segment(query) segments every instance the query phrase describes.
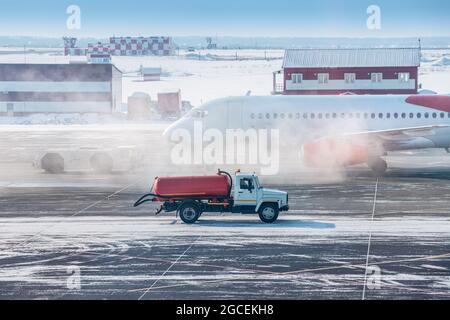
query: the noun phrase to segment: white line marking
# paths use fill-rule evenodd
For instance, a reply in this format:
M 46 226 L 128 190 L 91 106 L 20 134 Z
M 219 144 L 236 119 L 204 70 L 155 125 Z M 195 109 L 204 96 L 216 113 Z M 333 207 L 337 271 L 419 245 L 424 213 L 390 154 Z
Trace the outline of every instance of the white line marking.
M 156 279 L 150 287 L 146 289 L 146 291 L 140 296 L 138 300 L 142 300 L 149 291 L 153 289 L 153 288 L 169 271 L 178 263 L 181 258 L 185 256 L 187 252 L 191 249 L 198 240 L 200 240 L 201 236 L 200 236 L 193 242 L 192 242 L 190 246 L 176 259 L 162 275 L 157 279 Z
M 362 300 L 365 300 L 366 292 L 367 280 L 369 263 L 369 259 L 371 246 L 372 234 L 373 223 L 375 215 L 376 209 L 377 196 L 378 190 L 379 178 L 377 178 L 375 189 L 373 204 L 372 216 L 369 231 L 368 247 L 367 249 L 366 262 L 365 269 L 364 284 L 362 296 Z

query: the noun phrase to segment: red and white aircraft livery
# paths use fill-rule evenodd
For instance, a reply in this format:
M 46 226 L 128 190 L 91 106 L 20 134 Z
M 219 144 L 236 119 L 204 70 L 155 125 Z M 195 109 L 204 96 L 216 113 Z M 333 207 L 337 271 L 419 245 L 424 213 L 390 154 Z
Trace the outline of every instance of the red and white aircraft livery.
M 391 151 L 433 148 L 450 148 L 450 96 L 434 95 L 413 95 L 409 96 L 391 95 L 380 96 L 362 95 L 344 95 L 340 96 L 252 96 L 224 98 L 210 102 L 192 110 L 185 116 L 167 129 L 165 135 L 170 137 L 174 130 L 181 128 L 193 131 L 194 121 L 201 121 L 204 129 L 214 128 L 223 131 L 227 129 L 279 129 L 282 144 L 284 140 L 291 149 L 296 142 L 305 163 L 312 166 L 347 166 L 365 163 L 377 173 L 382 174 L 387 168 L 387 163 L 381 158 Z

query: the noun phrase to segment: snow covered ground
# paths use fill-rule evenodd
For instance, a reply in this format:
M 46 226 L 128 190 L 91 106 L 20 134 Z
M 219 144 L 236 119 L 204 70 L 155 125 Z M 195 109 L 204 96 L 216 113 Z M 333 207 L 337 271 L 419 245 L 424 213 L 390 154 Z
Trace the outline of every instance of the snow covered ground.
M 174 88 L 181 89 L 182 99 L 189 101 L 195 106 L 214 99 L 229 96 L 236 96 L 245 95 L 249 90 L 254 95 L 269 95 L 272 90 L 272 73 L 282 68 L 283 50 L 201 50 L 194 52 L 180 51 L 177 56 L 169 57 L 113 57 L 113 63 L 124 72 L 123 83 L 123 102 L 126 103 L 127 97 L 136 92 L 144 92 L 149 94 L 153 100 L 157 100 L 157 93 L 165 90 Z M 450 50 L 424 50 L 423 55 L 419 81 L 423 89 L 434 91 L 440 94 L 450 94 Z M 126 121 L 123 117 L 103 117 L 92 115 L 81 116 L 77 115 L 38 115 L 22 118 L 0 118 L 0 124 L 14 123 L 25 124 L 37 124 L 46 123 L 53 124 L 116 123 Z M 9 48 L 4 50 L 0 49 L 0 63 L 66 63 L 70 61 L 84 61 L 85 57 L 64 57 L 61 51 L 37 50 L 33 53 L 24 54 L 18 53 L 19 49 Z M 162 68 L 163 73 L 161 81 L 151 82 L 144 82 L 137 73 L 141 66 Z
M 369 283 L 379 282 L 379 288 L 367 288 L 366 299 L 448 299 L 450 295 L 449 261 L 450 255 L 448 203 L 449 199 L 448 182 L 443 177 L 423 179 L 413 170 L 395 170 L 379 182 L 375 221 L 371 221 L 376 180 L 357 173 L 345 183 L 332 184 L 288 185 L 283 184 L 269 185 L 290 192 L 291 211 L 280 215 L 279 222 L 266 226 L 255 216 L 205 214 L 197 224 L 188 226 L 176 220 L 174 214 L 153 216 L 157 203 L 133 209 L 132 204 L 148 186 L 146 181 L 139 181 L 142 175 L 118 176 L 112 181 L 101 176 L 65 175 L 65 183 L 54 177 L 30 172 L 26 178 L 29 184 L 0 186 L 0 299 L 30 298 L 35 299 L 330 299 L 362 299 L 369 232 L 372 232 L 369 267 L 381 272 L 377 277 L 370 273 Z M 80 288 L 73 287 L 77 272 Z M 59 181 L 60 186 L 52 185 L 49 180 Z

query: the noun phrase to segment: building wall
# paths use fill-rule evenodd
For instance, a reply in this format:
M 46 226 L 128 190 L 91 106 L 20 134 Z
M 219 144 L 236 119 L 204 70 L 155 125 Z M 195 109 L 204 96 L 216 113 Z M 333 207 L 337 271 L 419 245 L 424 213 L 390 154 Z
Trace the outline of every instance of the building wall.
M 78 56 L 84 56 L 88 54 L 109 54 L 115 56 L 147 56 L 151 55 L 160 56 L 170 56 L 175 54 L 176 47 L 171 37 L 113 37 L 109 39 L 109 43 L 89 43 L 87 48 L 82 48 L 70 47 L 71 43 L 65 43 L 65 55 Z
M 117 112 L 121 111 L 122 105 L 122 73 L 117 69 L 113 66 L 112 69 L 111 96 L 112 108 L 112 112 Z
M 121 103 L 122 99 L 121 74 L 113 65 L 100 65 L 40 64 L 0 64 L 0 113 L 14 113 L 18 114 L 29 113 L 109 113 L 116 110 L 113 97 Z
M 398 67 L 394 68 L 388 67 L 374 67 L 372 68 L 288 68 L 284 69 L 284 94 L 290 95 L 309 94 L 338 94 L 347 92 L 351 92 L 357 94 L 413 94 L 418 92 L 418 67 Z M 324 84 L 318 84 L 318 73 L 329 73 L 329 82 Z M 398 73 L 406 72 L 410 73 L 410 78 L 409 82 L 403 83 L 398 80 Z M 371 73 L 383 73 L 383 80 L 379 83 L 373 83 L 371 80 Z M 345 83 L 345 73 L 352 73 L 356 74 L 356 79 L 355 83 Z M 292 82 L 292 74 L 303 73 L 303 79 L 302 83 L 296 84 Z

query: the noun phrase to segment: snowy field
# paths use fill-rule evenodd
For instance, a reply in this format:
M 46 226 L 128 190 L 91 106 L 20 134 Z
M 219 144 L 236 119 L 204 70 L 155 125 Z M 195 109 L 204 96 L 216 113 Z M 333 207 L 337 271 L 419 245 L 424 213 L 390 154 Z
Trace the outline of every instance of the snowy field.
M 284 50 L 199 50 L 194 53 L 181 50 L 177 56 L 169 57 L 113 57 L 113 63 L 124 73 L 123 84 L 123 102 L 127 102 L 127 97 L 136 92 L 146 92 L 155 100 L 158 92 L 166 89 L 181 88 L 183 100 L 191 101 L 194 106 L 216 98 L 235 95 L 244 95 L 250 90 L 255 95 L 269 95 L 272 89 L 272 72 L 281 69 Z M 0 63 L 67 63 L 71 61 L 84 61 L 84 57 L 65 57 L 60 53 L 39 53 L 17 54 L 17 50 L 9 49 L 13 54 L 5 54 L 0 48 Z M 162 80 L 158 82 L 143 82 L 137 73 L 141 66 L 162 68 L 163 74 Z
M 123 102 L 127 102 L 127 97 L 136 92 L 146 92 L 155 100 L 158 92 L 167 89 L 177 88 L 181 89 L 183 100 L 189 101 L 195 106 L 210 100 L 223 97 L 245 95 L 249 90 L 254 95 L 269 95 L 272 90 L 272 72 L 280 70 L 282 66 L 283 50 L 201 50 L 194 52 L 181 51 L 174 57 L 113 57 L 113 63 L 124 72 L 123 87 Z M 450 94 L 450 51 L 438 50 L 424 50 L 423 55 L 419 81 L 424 89 L 431 90 L 441 94 Z M 61 52 L 56 50 L 52 53 L 42 49 L 43 53 L 29 53 L 25 55 L 17 52 L 20 48 L 14 49 L 8 48 L 9 54 L 0 48 L 0 63 L 66 63 L 70 61 L 82 61 L 86 58 L 78 57 L 64 57 Z M 162 80 L 157 82 L 143 82 L 137 73 L 141 66 L 162 68 L 163 74 Z

